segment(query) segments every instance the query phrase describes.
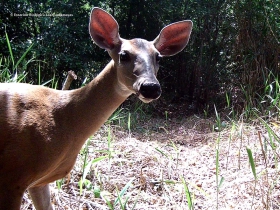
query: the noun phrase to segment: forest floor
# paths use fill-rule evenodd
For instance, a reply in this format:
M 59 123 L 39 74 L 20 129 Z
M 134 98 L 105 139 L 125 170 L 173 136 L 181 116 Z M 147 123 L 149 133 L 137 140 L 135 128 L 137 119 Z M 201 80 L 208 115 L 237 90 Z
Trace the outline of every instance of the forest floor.
M 223 129 L 214 132 L 215 118 L 204 119 L 194 115 L 183 120 L 155 118 L 139 123 L 138 127 L 130 132 L 122 127 L 113 125 L 104 125 L 91 139 L 84 147 L 79 155 L 74 168 L 68 177 L 62 181 L 51 184 L 52 199 L 55 209 L 145 209 L 165 209 L 172 210 L 189 209 L 185 186 L 188 186 L 192 201 L 193 209 L 238 209 L 242 210 L 253 209 L 280 209 L 280 168 L 278 164 L 280 151 L 279 143 L 274 144 L 276 138 L 280 136 L 279 122 L 271 121 L 269 125 L 274 131 L 275 136 L 273 137 L 267 127 L 258 122 L 245 123 L 223 122 Z M 33 209 L 29 195 L 24 194 L 22 209 Z M 256 173 L 256 180 L 253 174 L 248 155 L 248 149 L 252 150 Z M 82 177 L 84 185 L 80 189 L 79 184 Z M 120 203 L 126 203 L 125 207 L 121 208 Z M 62 189 L 57 189 L 60 184 Z

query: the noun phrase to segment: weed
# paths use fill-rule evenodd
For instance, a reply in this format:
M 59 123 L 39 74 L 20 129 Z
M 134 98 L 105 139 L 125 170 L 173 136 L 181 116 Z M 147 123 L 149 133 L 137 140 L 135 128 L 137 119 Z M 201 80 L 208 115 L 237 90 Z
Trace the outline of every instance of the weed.
M 185 193 L 187 199 L 188 205 L 189 210 L 193 210 L 194 208 L 194 207 L 191 194 L 190 193 L 188 186 L 186 183 L 185 179 L 182 177 L 181 176 L 181 180 L 183 184 Z

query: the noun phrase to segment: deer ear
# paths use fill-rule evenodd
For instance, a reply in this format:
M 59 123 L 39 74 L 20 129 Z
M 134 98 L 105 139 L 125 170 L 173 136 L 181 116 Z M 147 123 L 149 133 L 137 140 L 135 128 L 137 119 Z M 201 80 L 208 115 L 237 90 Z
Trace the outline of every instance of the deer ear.
M 121 40 L 119 34 L 119 26 L 116 20 L 109 14 L 105 11 L 99 8 L 95 7 L 92 10 L 90 18 L 89 27 L 89 32 L 93 40 L 99 47 L 107 50 L 111 50 L 117 45 L 121 42 Z
M 158 36 L 153 42 L 156 48 L 161 54 L 163 56 L 171 56 L 176 54 L 183 50 L 184 48 L 187 44 L 188 43 L 192 28 L 192 21 L 188 20 L 184 20 L 186 21 L 182 21 L 171 24 L 163 28 Z

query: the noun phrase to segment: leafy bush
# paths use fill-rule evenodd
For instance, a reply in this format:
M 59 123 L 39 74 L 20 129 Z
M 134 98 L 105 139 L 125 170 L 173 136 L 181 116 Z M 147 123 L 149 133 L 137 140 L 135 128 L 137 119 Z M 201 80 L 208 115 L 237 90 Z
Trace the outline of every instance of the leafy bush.
M 279 12 L 280 6 L 272 1 L 261 0 L 247 1 L 215 1 L 211 0 L 199 1 L 143 1 L 139 0 L 133 1 L 114 1 L 110 0 L 102 1 L 96 0 L 90 3 L 84 0 L 76 2 L 69 0 L 65 0 L 59 3 L 52 1 L 47 1 L 40 3 L 30 0 L 19 0 L 16 5 L 12 0 L 1 3 L 0 24 L 1 30 L 6 30 L 11 42 L 14 55 L 23 55 L 26 50 L 32 43 L 32 48 L 20 63 L 29 62 L 22 69 L 26 74 L 26 82 L 39 83 L 38 78 L 44 81 L 56 77 L 61 85 L 66 72 L 73 69 L 81 79 L 73 84 L 72 88 L 79 87 L 85 78 L 91 79 L 100 72 L 109 60 L 109 55 L 93 44 L 88 33 L 88 20 L 92 6 L 99 6 L 111 13 L 119 23 L 121 37 L 128 38 L 139 37 L 152 40 L 157 36 L 161 28 L 170 23 L 186 19 L 190 19 L 195 23 L 189 44 L 183 52 L 171 58 L 163 61 L 158 77 L 161 82 L 164 92 L 163 96 L 172 102 L 179 102 L 183 99 L 187 99 L 193 111 L 203 112 L 214 103 L 219 107 L 225 107 L 227 103 L 225 99 L 227 95 L 233 109 L 240 113 L 245 109 L 259 108 L 258 104 L 266 95 L 267 84 L 276 84 L 275 78 L 279 78 L 279 45 L 280 23 Z M 6 44 L 6 36 L 0 38 L 0 42 L 2 62 L 10 55 L 10 51 Z M 28 14 L 28 17 L 20 17 L 16 14 Z M 41 62 L 30 62 L 36 57 Z M 260 109 L 265 110 L 265 102 Z M 38 75 L 38 68 L 40 71 L 42 76 Z M 33 14 L 42 14 L 37 17 Z M 21 57 L 15 57 L 16 61 Z

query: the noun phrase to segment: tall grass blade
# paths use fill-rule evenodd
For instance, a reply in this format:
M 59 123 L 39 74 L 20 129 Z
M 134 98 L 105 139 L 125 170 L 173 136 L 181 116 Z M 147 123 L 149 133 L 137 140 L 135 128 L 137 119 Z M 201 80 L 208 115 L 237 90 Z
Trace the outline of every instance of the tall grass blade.
M 118 195 L 118 196 L 114 203 L 114 206 L 116 206 L 118 202 L 121 204 L 121 199 L 127 191 L 128 189 L 131 185 L 134 179 L 133 177 L 122 189 Z M 126 199 L 126 201 L 125 204 L 127 201 Z
M 137 198 L 134 203 L 131 209 L 132 210 L 134 210 L 139 199 L 138 195 Z
M 5 34 L 8 47 L 10 55 L 12 61 L 12 65 L 14 66 L 14 62 L 15 64 L 14 59 L 14 58 L 11 46 L 7 32 L 5 30 Z
M 129 111 L 128 120 L 128 125 L 129 137 L 131 133 L 131 114 Z
M 220 189 L 222 185 L 222 184 L 224 181 L 224 177 L 221 177 L 221 179 L 218 185 L 218 189 Z
M 252 172 L 254 176 L 255 180 L 257 180 L 256 172 L 255 165 L 251 149 L 247 148 L 246 148 L 249 160 L 250 166 L 251 166 Z
M 111 201 L 106 198 L 106 196 L 102 196 L 102 199 L 104 199 L 106 203 L 107 204 L 109 209 L 112 210 L 114 210 L 113 203 L 112 205 Z
M 227 106 L 229 109 L 230 105 L 230 98 L 227 92 L 226 93 L 226 98 Z
M 41 66 L 39 62 L 38 78 L 38 85 L 41 85 Z
M 253 195 L 252 199 L 251 208 L 252 209 L 254 202 L 254 200 L 256 193 L 255 194 L 256 190 L 257 178 L 256 172 L 255 165 L 251 149 L 250 150 L 247 146 L 246 148 L 249 159 L 249 161 L 252 171 L 252 172 L 254 176 L 255 182 Z
M 122 115 L 123 110 L 122 108 L 118 108 L 109 118 L 106 122 L 106 124 L 111 124 L 111 123 L 115 124 L 116 120 L 117 121 L 121 122 L 119 121 L 124 118 L 123 113 Z
M 16 64 L 13 68 L 13 70 L 16 70 L 18 66 L 26 56 L 29 51 L 30 51 L 34 44 L 35 43 L 31 44 L 21 57 L 17 62 Z
M 272 136 L 279 144 L 280 142 L 280 137 L 277 135 L 266 121 L 256 115 L 262 123 L 266 128 L 268 132 L 269 136 Z M 271 146 L 274 150 L 275 148 L 275 143 L 271 141 L 270 144 L 271 142 Z M 270 139 L 272 139 L 271 137 Z
M 45 86 L 53 82 L 53 79 L 51 79 L 41 84 L 40 80 L 38 80 L 38 84 L 44 86 Z M 55 87 L 54 89 L 56 89 Z
M 194 208 L 191 195 L 188 187 L 184 178 L 182 177 L 181 176 L 181 180 L 183 184 L 185 193 L 187 199 L 188 205 L 189 210 L 193 210 Z
M 163 152 L 163 151 L 158 148 L 155 148 L 159 153 L 168 158 L 168 155 Z
M 93 164 L 105 159 L 109 157 L 108 155 L 104 155 L 106 156 L 101 156 L 89 162 L 82 167 L 84 167 L 83 170 L 82 177 L 78 184 L 79 184 L 80 190 L 80 194 L 82 194 L 83 187 L 84 185 L 87 181 L 86 176 L 89 174 L 91 167 Z

